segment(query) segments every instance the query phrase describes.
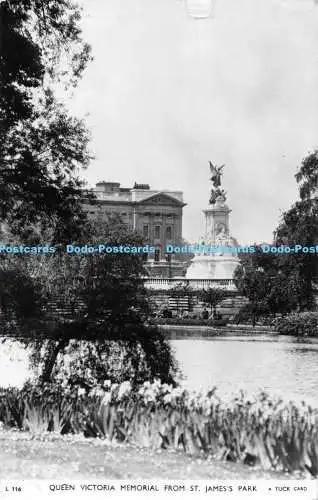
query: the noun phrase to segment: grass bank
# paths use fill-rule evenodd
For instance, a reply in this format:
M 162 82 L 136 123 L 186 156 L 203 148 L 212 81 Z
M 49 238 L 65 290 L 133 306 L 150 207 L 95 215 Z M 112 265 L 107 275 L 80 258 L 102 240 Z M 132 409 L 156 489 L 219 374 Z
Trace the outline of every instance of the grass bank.
M 108 441 L 95 438 L 85 438 L 81 436 L 62 436 L 51 433 L 44 433 L 40 435 L 13 430 L 0 430 L 0 479 L 59 479 L 108 479 L 178 479 L 182 480 L 191 479 L 245 480 L 258 478 L 267 479 L 294 479 L 302 478 L 302 474 L 288 475 L 283 473 L 263 471 L 260 467 L 252 467 L 226 462 L 215 461 L 211 457 L 189 456 L 182 452 L 158 450 L 156 451 L 128 444 L 113 444 Z

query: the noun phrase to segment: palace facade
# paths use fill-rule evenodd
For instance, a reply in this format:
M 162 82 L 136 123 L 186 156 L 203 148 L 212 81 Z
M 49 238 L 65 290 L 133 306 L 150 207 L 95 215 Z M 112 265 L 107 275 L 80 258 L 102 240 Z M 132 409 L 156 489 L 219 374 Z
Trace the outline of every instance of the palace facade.
M 145 244 L 155 247 L 155 254 L 145 254 L 145 266 L 151 276 L 174 277 L 184 275 L 184 265 L 176 255 L 164 253 L 167 245 L 182 245 L 182 223 L 183 207 L 187 204 L 183 203 L 183 195 L 182 191 L 158 190 L 151 189 L 148 184 L 136 184 L 131 188 L 122 188 L 118 182 L 111 182 L 101 181 L 91 191 L 95 196 L 94 200 L 84 199 L 84 208 L 90 217 L 106 218 L 115 213 L 119 215 L 124 225 L 138 232 L 142 237 Z

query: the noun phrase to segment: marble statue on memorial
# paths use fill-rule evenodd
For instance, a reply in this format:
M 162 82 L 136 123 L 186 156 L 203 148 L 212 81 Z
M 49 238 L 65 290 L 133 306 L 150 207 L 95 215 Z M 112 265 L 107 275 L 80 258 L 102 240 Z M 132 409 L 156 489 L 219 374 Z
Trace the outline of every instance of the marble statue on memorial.
M 213 206 L 217 201 L 221 202 L 225 202 L 226 200 L 226 194 L 224 190 L 220 188 L 221 185 L 221 181 L 222 171 L 225 165 L 218 167 L 214 165 L 213 165 L 211 161 L 209 161 L 210 169 L 212 176 L 210 179 L 212 181 L 214 189 L 211 190 L 210 198 L 209 203 Z

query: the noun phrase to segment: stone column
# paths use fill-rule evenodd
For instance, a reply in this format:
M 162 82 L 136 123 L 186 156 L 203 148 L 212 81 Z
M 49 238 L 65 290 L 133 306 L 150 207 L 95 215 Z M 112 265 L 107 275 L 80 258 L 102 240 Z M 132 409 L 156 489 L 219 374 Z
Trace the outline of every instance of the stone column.
M 215 244 L 217 237 L 218 233 L 222 232 L 229 237 L 230 232 L 229 221 L 229 215 L 231 211 L 228 206 L 222 201 L 217 201 L 215 205 L 208 209 L 203 211 L 205 218 L 205 240 Z

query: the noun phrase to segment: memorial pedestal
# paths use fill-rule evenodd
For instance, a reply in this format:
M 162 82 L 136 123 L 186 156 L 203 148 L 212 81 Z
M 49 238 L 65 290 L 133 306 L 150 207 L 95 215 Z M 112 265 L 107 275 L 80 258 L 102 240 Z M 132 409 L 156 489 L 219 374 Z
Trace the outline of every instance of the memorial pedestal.
M 231 248 L 238 245 L 237 241 L 230 235 L 229 228 L 229 215 L 231 211 L 225 203 L 224 197 L 219 197 L 213 207 L 203 211 L 205 216 L 205 235 L 201 239 L 200 244 L 209 247 L 219 247 L 216 252 L 205 252 L 195 255 L 191 262 L 186 274 L 186 279 L 233 279 L 233 275 L 236 268 L 239 263 L 239 260 L 236 252 L 231 252 Z M 222 250 L 222 247 L 226 247 L 226 251 Z

